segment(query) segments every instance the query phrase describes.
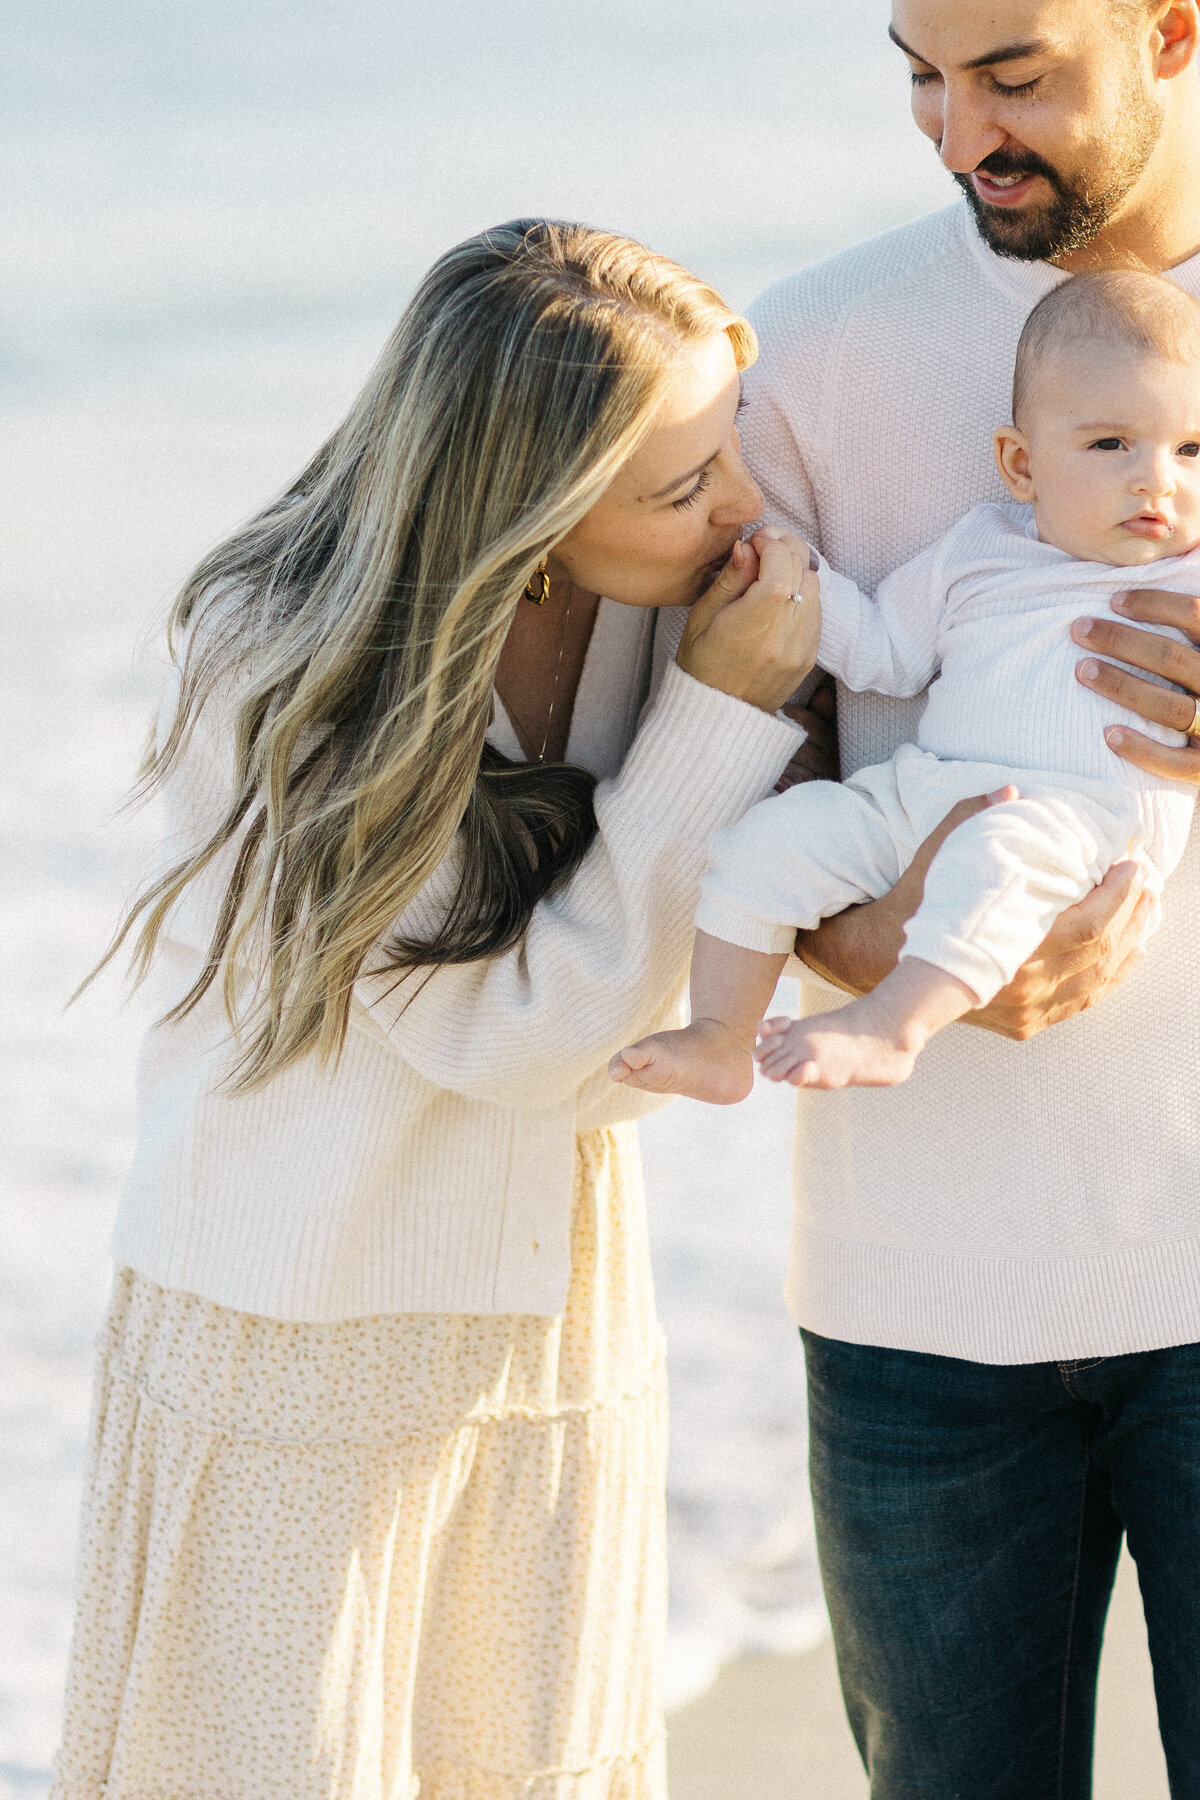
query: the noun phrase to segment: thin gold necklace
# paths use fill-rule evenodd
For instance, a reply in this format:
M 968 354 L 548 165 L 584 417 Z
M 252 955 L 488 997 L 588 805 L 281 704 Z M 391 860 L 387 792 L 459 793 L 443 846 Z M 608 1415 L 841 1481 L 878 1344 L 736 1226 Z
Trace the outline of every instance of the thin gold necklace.
M 539 765 L 544 764 L 546 751 L 555 710 L 561 675 L 561 668 L 565 650 L 565 642 L 570 613 L 573 587 L 569 586 L 559 634 L 558 653 L 555 665 L 550 701 L 544 722 L 544 728 L 541 745 L 535 759 Z M 506 702 L 506 707 L 516 726 L 528 742 L 533 742 L 533 736 L 526 724 L 515 712 L 511 705 Z

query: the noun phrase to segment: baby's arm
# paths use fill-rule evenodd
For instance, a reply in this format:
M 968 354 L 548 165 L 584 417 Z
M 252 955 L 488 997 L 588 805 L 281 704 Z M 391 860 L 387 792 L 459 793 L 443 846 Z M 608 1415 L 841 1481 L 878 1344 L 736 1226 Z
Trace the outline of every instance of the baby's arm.
M 753 1055 L 758 1027 L 786 962 L 786 954 L 749 950 L 698 930 L 691 965 L 691 1023 L 686 1029 L 656 1033 L 621 1051 L 609 1064 L 612 1079 L 647 1091 L 677 1093 L 717 1104 L 731 1104 L 746 1097 L 753 1084 Z
M 924 692 L 939 665 L 939 635 L 946 602 L 946 558 L 939 542 L 886 577 L 871 600 L 846 578 L 820 563 L 822 626 L 817 663 L 855 691 L 873 691 L 896 696 L 911 696 Z

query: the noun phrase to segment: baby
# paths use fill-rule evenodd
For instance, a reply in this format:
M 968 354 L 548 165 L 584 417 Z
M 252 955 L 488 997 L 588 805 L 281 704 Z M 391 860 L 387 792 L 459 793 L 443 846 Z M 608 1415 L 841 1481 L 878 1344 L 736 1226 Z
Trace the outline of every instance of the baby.
M 1156 895 L 1183 853 L 1196 793 L 1191 785 L 1151 776 L 1109 752 L 1102 733 L 1114 710 L 1075 680 L 1071 623 L 1104 607 L 1129 585 L 1127 570 L 1154 563 L 1154 587 L 1200 595 L 1200 306 L 1164 280 L 1126 272 L 1079 276 L 1055 288 L 1031 313 L 1017 349 L 1012 424 L 995 432 L 995 460 L 1016 504 L 978 506 L 929 549 L 885 579 L 872 602 L 821 562 L 821 664 L 853 689 L 916 696 L 934 679 L 915 745 L 902 745 L 890 763 L 863 769 L 843 784 L 812 782 L 768 799 L 715 839 L 697 917 L 689 1028 L 649 1036 L 613 1057 L 611 1077 L 637 1087 L 731 1104 L 750 1091 L 755 1057 L 770 1078 L 800 1086 L 892 1085 L 906 1079 L 929 1036 L 992 998 L 1036 949 L 1060 911 L 1083 897 L 1116 861 L 1134 855 Z M 888 891 L 956 800 L 1000 789 L 1004 796 L 952 832 L 932 860 L 896 969 L 862 999 L 807 1020 L 761 1019 L 799 928 Z M 1186 738 L 1137 718 L 1137 729 L 1169 744 Z

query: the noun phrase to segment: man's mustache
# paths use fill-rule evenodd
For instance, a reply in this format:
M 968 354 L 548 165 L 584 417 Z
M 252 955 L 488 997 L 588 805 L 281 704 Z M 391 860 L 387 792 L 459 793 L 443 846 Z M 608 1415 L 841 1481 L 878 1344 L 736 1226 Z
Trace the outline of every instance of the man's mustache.
M 1036 175 L 1044 176 L 1057 190 L 1061 188 L 1061 181 L 1054 167 L 1031 151 L 1019 151 L 999 149 L 981 161 L 973 172 L 1000 179 Z M 964 185 L 970 181 L 970 175 L 956 174 L 954 178 Z

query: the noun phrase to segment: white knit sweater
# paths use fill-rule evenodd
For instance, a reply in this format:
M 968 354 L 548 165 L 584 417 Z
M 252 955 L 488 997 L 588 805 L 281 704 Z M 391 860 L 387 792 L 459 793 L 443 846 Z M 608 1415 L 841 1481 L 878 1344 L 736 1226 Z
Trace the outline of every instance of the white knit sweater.
M 181 1024 L 159 1024 L 148 1033 L 139 1069 L 137 1149 L 114 1233 L 114 1257 L 159 1282 L 247 1312 L 314 1322 L 398 1311 L 560 1312 L 566 1296 L 574 1134 L 649 1110 L 646 1100 L 608 1081 L 605 1062 L 621 1044 L 676 1013 L 690 949 L 692 919 L 708 837 L 769 791 L 798 743 L 798 728 L 694 681 L 672 659 L 684 618 L 678 611 L 660 613 L 651 678 L 651 616 L 603 601 L 577 695 L 567 754 L 604 776 L 595 794 L 599 833 L 571 882 L 537 907 L 523 943 L 504 956 L 438 971 L 425 983 L 360 980 L 344 1052 L 334 1069 L 310 1056 L 261 1089 L 238 1097 L 219 1086 L 229 1052 L 221 1002 L 211 995 Z M 166 794 L 170 846 L 197 839 L 227 789 L 231 763 L 227 732 L 198 734 Z M 177 993 L 189 987 L 220 896 L 222 868 L 197 881 L 173 915 L 164 954 Z M 420 932 L 438 916 L 453 873 L 446 864 L 404 917 L 405 930 Z M 637 724 L 652 679 L 655 693 Z
M 797 1211 L 787 1297 L 803 1325 L 836 1338 L 1004 1363 L 1111 1354 L 1200 1340 L 1200 834 L 1195 833 L 1165 896 L 1163 924 L 1141 969 L 1096 1008 L 1019 1045 L 962 1024 L 936 1037 L 902 1088 L 800 1095 L 797 1140 Z M 985 249 L 962 202 L 777 284 L 752 309 L 763 352 L 748 377 L 742 444 L 767 497 L 768 516 L 813 540 L 833 565 L 869 592 L 979 501 L 1007 498 L 992 461 L 991 431 L 1007 419 L 1016 339 L 1033 304 L 1063 276 L 1050 266 L 1002 260 Z M 899 742 L 915 739 L 920 703 L 839 691 L 839 720 L 845 770 L 887 760 Z M 1179 285 L 1200 298 L 1200 257 L 1172 272 Z M 815 1011 L 845 996 L 810 982 L 805 1003 Z M 1147 569 L 1128 584 L 1152 585 Z

